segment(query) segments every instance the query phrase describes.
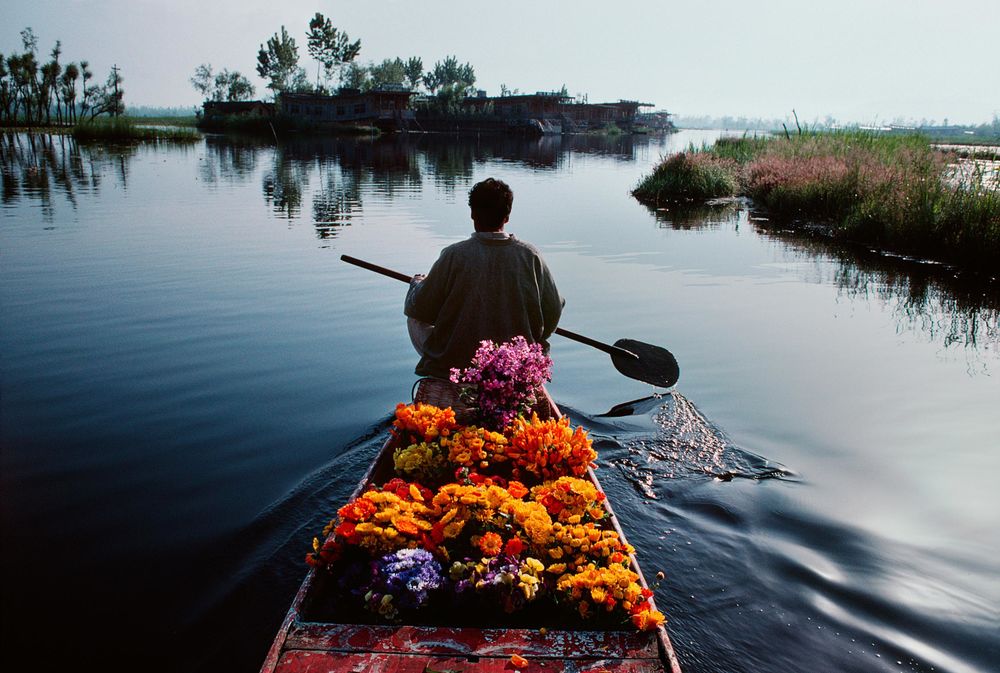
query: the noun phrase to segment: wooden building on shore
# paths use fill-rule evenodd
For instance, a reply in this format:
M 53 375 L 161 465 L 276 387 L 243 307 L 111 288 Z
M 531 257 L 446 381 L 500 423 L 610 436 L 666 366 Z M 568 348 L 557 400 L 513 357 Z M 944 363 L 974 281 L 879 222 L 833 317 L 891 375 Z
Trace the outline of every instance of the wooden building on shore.
M 639 107 L 653 107 L 652 104 L 626 100 L 610 103 L 577 103 L 569 96 L 554 92 L 542 92 L 494 97 L 488 97 L 481 91 L 479 95 L 466 98 L 462 104 L 465 110 L 494 116 L 507 121 L 511 127 L 525 126 L 536 127 L 542 134 L 552 134 L 595 131 L 607 128 L 612 124 L 629 133 L 634 129 Z
M 244 119 L 266 119 L 274 116 L 274 104 L 256 100 L 254 101 L 240 101 L 236 102 L 222 101 L 207 101 L 203 103 L 203 115 L 205 119 L 224 117 L 234 117 Z
M 341 89 L 336 95 L 328 95 L 309 93 L 285 93 L 280 96 L 280 112 L 285 117 L 317 127 L 329 126 L 370 124 L 384 130 L 406 129 L 413 116 L 409 103 L 414 92 L 401 86 L 364 91 L 353 89 Z

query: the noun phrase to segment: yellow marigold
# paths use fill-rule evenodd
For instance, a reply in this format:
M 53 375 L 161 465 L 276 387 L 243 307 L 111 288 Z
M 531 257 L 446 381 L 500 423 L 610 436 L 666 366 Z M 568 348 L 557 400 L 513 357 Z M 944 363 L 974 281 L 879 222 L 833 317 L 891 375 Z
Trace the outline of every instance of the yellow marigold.
M 599 521 L 607 514 L 602 504 L 606 497 L 590 480 L 565 476 L 552 481 L 548 481 L 531 489 L 531 499 L 544 505 L 551 515 L 560 521 L 573 524 L 581 523 L 585 519 Z
M 487 468 L 491 462 L 502 462 L 506 460 L 505 449 L 508 440 L 503 434 L 474 426 L 469 426 L 456 430 L 444 443 L 448 450 L 448 459 L 452 464 L 465 467 L 477 466 L 481 469 Z
M 396 473 L 409 479 L 417 479 L 424 482 L 437 480 L 445 471 L 448 464 L 439 444 L 432 442 L 421 442 L 402 448 L 396 449 L 393 456 Z M 422 499 L 418 490 L 415 486 L 411 486 L 411 496 L 418 500 Z

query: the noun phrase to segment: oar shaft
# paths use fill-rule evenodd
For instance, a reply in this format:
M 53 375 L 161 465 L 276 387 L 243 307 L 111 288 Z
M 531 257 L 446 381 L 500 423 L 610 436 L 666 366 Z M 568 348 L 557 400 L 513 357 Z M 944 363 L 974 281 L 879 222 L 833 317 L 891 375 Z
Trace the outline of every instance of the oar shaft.
M 617 355 L 638 360 L 637 355 L 627 350 L 595 340 L 586 336 L 557 327 L 554 332 L 559 335 L 595 348 L 611 355 Z M 363 260 L 346 255 L 341 255 L 341 259 L 346 262 L 407 283 L 411 282 L 412 277 L 404 274 Z
M 637 359 L 637 355 L 629 351 L 616 346 L 610 345 L 571 331 L 557 327 L 555 333 L 566 338 L 576 341 L 595 348 L 611 355 L 618 355 L 630 358 Z
M 356 258 L 346 255 L 341 255 L 342 260 L 352 264 L 407 283 L 411 282 L 412 277 L 396 271 Z

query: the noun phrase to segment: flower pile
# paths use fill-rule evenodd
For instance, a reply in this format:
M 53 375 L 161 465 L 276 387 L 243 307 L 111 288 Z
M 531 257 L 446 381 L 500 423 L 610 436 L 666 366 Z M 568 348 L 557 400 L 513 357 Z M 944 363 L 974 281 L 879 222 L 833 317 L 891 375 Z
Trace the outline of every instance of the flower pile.
M 477 411 L 481 423 L 492 429 L 497 430 L 504 428 L 519 415 L 527 413 L 541 398 L 543 384 L 551 379 L 552 361 L 544 352 L 540 343 L 529 344 L 523 336 L 517 336 L 509 341 L 498 344 L 487 340 L 481 342 L 470 366 L 464 369 L 452 369 L 450 379 L 462 387 L 464 400 Z
M 545 479 L 550 479 L 565 475 L 583 476 L 597 457 L 585 430 L 579 427 L 574 430 L 570 428 L 568 418 L 540 420 L 534 413 L 530 421 L 520 418 L 514 420 L 509 430 L 511 437 L 506 453 L 513 466 L 514 476 L 530 475 Z
M 586 475 L 597 457 L 585 430 L 571 427 L 567 418 L 549 419 L 522 415 L 548 376 L 548 358 L 522 340 L 499 345 L 484 343 L 471 367 L 452 377 L 482 386 L 477 396 L 480 425 L 459 426 L 452 410 L 419 403 L 397 405 L 392 431 L 394 476 L 380 486 L 373 486 L 339 509 L 324 531 L 325 541 L 315 540 L 306 562 L 335 575 L 346 600 L 358 602 L 381 620 L 398 621 L 422 609 L 434 611 L 461 608 L 477 613 L 493 611 L 511 613 L 542 601 L 555 619 L 603 620 L 605 626 L 628 625 L 641 630 L 656 630 L 664 621 L 632 566 L 633 550 L 609 524 L 604 495 Z

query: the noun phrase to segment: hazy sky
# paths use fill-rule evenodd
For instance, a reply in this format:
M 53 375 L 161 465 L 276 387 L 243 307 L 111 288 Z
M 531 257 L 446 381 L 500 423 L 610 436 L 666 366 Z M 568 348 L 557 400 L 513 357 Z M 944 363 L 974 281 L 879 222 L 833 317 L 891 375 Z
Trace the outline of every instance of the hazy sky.
M 787 117 L 794 108 L 805 121 L 830 115 L 842 121 L 871 122 L 903 118 L 972 123 L 988 122 L 1000 109 L 1000 0 L 782 0 L 592 1 L 532 0 L 441 2 L 434 0 L 332 2 L 285 0 L 0 0 L 0 54 L 21 49 L 19 30 L 30 25 L 40 40 L 40 51 L 47 55 L 56 39 L 63 40 L 63 62 L 87 59 L 102 81 L 113 62 L 122 67 L 128 105 L 195 106 L 201 100 L 188 81 L 198 63 L 239 70 L 266 93 L 255 69 L 258 46 L 284 25 L 298 42 L 301 63 L 314 78 L 316 65 L 306 53 L 305 35 L 310 17 L 318 10 L 362 44 L 361 62 L 420 55 L 426 69 L 450 53 L 474 65 L 478 86 L 496 96 L 501 83 L 524 92 L 559 89 L 564 83 L 571 94 L 588 93 L 590 102 L 636 98 L 680 115 Z

